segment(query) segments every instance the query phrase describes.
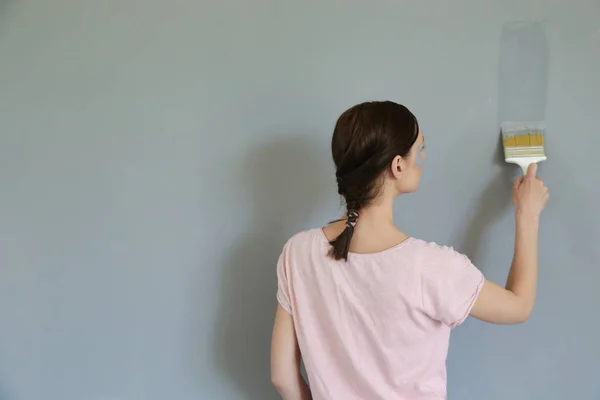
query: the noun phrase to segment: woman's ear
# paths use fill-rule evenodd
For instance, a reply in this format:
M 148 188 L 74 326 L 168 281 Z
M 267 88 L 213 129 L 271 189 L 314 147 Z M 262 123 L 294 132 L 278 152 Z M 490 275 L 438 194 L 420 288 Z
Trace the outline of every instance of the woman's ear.
M 397 179 L 400 179 L 402 171 L 406 168 L 406 162 L 401 156 L 397 156 L 392 160 L 391 167 L 391 172 L 393 177 Z

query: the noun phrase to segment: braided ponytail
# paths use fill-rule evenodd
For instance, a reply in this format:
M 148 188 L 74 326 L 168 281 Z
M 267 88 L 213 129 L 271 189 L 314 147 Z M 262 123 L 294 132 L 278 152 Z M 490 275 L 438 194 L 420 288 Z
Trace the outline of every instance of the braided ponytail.
M 348 209 L 346 223 L 346 227 L 342 233 L 337 237 L 333 240 L 329 242 L 332 247 L 329 252 L 330 256 L 337 260 L 343 259 L 347 261 L 351 240 L 354 232 L 354 228 L 359 215 L 358 211 L 354 209 Z

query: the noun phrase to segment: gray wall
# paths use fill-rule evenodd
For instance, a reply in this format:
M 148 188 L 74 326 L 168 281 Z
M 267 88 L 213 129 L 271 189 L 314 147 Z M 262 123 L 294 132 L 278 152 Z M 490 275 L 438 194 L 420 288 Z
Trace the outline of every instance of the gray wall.
M 510 262 L 513 230 L 509 192 L 516 169 L 502 164 L 498 154 L 500 41 L 504 24 L 524 19 L 543 21 L 548 41 L 547 137 L 549 160 L 539 169 L 553 194 L 542 223 L 539 299 L 531 320 L 522 326 L 497 327 L 470 320 L 454 333 L 448 365 L 450 399 L 600 399 L 600 324 L 597 317 L 600 246 L 598 135 L 600 100 L 600 2 L 596 0 L 525 2 L 520 0 L 394 1 L 257 1 L 61 0 L 2 0 L 0 12 L 0 400 L 107 400 L 276 399 L 269 383 L 269 341 L 275 303 L 275 263 L 283 242 L 297 230 L 320 225 L 339 214 L 328 145 L 335 119 L 347 106 L 368 99 L 391 99 L 407 104 L 419 117 L 429 148 L 421 192 L 398 201 L 398 224 L 411 234 L 466 250 L 488 277 L 503 282 Z

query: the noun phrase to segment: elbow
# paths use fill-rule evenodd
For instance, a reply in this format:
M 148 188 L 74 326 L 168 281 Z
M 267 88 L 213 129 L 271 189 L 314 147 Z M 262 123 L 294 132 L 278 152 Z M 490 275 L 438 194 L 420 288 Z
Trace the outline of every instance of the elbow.
M 530 314 L 526 313 L 522 313 L 524 314 L 518 316 L 514 321 L 514 324 L 522 324 L 528 321 Z
M 271 376 L 271 382 L 272 384 L 279 393 L 284 393 L 289 390 L 290 384 L 290 380 L 286 375 L 281 373 L 281 372 L 276 371 L 272 371 Z
M 280 395 L 284 398 L 293 397 L 294 394 L 297 393 L 301 386 L 302 376 L 293 372 L 288 370 L 286 371 L 275 371 L 271 373 L 271 382 L 274 387 Z
M 533 304 L 529 305 L 527 305 L 523 306 L 519 314 L 516 319 L 516 324 L 521 324 L 527 322 L 529 319 L 533 310 Z

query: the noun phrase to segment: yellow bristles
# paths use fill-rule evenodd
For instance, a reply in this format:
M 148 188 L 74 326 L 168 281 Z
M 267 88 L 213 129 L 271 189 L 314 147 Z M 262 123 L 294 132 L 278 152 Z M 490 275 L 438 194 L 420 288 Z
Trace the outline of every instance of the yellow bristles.
M 505 136 L 503 139 L 503 143 L 504 147 L 519 147 L 540 146 L 544 146 L 544 134 L 535 132 L 537 133 L 519 135 L 509 136 Z

